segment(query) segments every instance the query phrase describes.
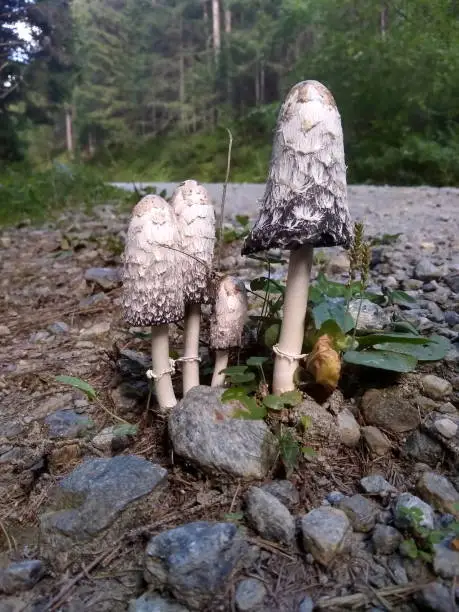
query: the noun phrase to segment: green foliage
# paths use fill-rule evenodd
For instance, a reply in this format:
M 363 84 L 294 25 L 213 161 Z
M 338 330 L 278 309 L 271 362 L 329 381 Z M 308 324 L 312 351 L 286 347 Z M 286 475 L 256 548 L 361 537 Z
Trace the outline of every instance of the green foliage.
M 27 219 L 33 222 L 48 220 L 66 208 L 83 206 L 88 209 L 96 205 L 108 202 L 131 203 L 133 199 L 133 195 L 107 185 L 103 179 L 95 172 L 81 166 L 66 166 L 55 163 L 52 168 L 39 172 L 26 167 L 12 167 L 0 176 L 1 191 L 0 210 L 0 225 L 18 223 Z
M 97 398 L 97 393 L 95 389 L 88 383 L 79 378 L 65 375 L 60 375 L 55 377 L 55 380 L 63 384 L 71 386 L 81 391 L 86 395 L 88 399 L 92 401 Z
M 236 215 L 235 219 L 236 223 L 231 226 L 225 225 L 223 228 L 223 242 L 226 244 L 230 244 L 238 240 L 240 240 L 246 237 L 250 231 L 249 222 L 250 221 L 249 216 L 243 215 Z

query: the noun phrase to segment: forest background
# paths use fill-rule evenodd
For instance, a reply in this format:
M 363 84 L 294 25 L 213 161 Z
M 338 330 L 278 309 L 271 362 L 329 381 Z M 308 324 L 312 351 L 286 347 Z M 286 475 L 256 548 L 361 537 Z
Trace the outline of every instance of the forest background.
M 226 128 L 231 128 L 234 138 L 231 180 L 235 182 L 261 182 L 265 181 L 276 117 L 282 97 L 297 80 L 318 79 L 332 90 L 341 113 L 344 129 L 349 183 L 459 185 L 459 0 L 4 0 L 0 12 L 0 183 L 5 185 L 25 174 L 29 177 L 58 168 L 86 168 L 106 180 L 176 181 L 191 178 L 203 181 L 223 181 L 225 174 L 228 138 Z

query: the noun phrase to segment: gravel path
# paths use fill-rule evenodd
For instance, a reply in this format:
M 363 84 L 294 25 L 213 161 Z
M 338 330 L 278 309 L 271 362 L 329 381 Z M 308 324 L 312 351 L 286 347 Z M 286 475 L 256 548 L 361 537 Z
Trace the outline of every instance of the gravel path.
M 412 237 L 413 232 L 428 237 L 432 235 L 439 237 L 449 236 L 454 237 L 459 233 L 459 188 L 407 187 L 368 186 L 349 186 L 349 206 L 354 220 L 363 220 L 370 234 L 395 233 L 402 232 Z M 263 196 L 264 184 L 229 184 L 227 192 L 226 216 L 230 217 L 239 214 L 256 215 L 259 199 Z M 147 189 L 149 185 L 156 187 L 158 193 L 165 189 L 169 195 L 177 185 L 173 183 L 136 183 L 137 188 Z M 221 200 L 222 184 L 205 184 L 216 203 Z M 127 190 L 134 190 L 134 183 L 112 183 Z

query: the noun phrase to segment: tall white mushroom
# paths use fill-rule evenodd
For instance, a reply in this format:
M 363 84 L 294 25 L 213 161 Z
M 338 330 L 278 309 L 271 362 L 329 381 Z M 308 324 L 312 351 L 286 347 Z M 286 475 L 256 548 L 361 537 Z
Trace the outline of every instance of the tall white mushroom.
M 220 372 L 228 366 L 229 349 L 242 346 L 242 337 L 244 325 L 247 319 L 248 309 L 247 291 L 243 282 L 239 279 L 229 276 L 221 278 L 217 289 L 215 305 L 210 324 L 210 347 L 216 351 L 213 376 L 211 386 L 215 387 L 222 386 L 225 380 L 225 374 Z
M 194 180 L 187 180 L 178 186 L 173 195 L 171 201 L 179 226 L 181 237 L 181 249 L 184 254 L 182 266 L 184 296 L 185 302 L 184 351 L 181 361 L 183 362 L 183 392 L 184 396 L 192 387 L 199 385 L 199 341 L 201 310 L 201 304 L 209 302 L 209 291 L 210 277 L 215 241 L 215 211 L 210 195 L 204 187 Z
M 278 394 L 294 389 L 294 373 L 297 368 L 302 346 L 310 275 L 314 247 L 325 247 L 338 245 L 349 246 L 352 238 L 352 231 L 347 203 L 346 174 L 342 130 L 340 116 L 332 95 L 327 88 L 317 81 L 305 81 L 297 84 L 290 91 L 282 107 L 278 118 L 269 173 L 258 219 L 243 246 L 242 254 L 278 248 L 291 250 L 284 303 L 283 319 L 279 341 L 273 350 L 276 354 L 273 381 L 273 393 Z
M 123 289 L 122 304 L 126 320 L 133 326 L 151 326 L 152 338 L 152 370 L 150 374 L 154 381 L 157 399 L 161 408 L 172 408 L 176 403 L 171 376 L 173 365 L 169 357 L 169 324 L 184 319 L 183 280 L 181 268 L 180 239 L 177 221 L 172 208 L 164 199 L 156 195 L 147 195 L 134 207 L 128 229 L 124 254 Z

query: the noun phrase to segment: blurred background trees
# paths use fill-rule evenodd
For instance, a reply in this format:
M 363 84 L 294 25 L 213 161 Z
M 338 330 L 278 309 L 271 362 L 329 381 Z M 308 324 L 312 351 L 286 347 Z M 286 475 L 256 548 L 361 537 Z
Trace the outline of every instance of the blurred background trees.
M 223 180 L 226 144 L 225 127 L 231 127 L 235 137 L 233 180 L 264 180 L 279 102 L 292 84 L 303 79 L 319 79 L 333 91 L 343 118 L 350 179 L 355 182 L 458 184 L 459 171 L 459 2 L 452 0 L 6 0 L 0 19 L 0 157 L 4 160 L 18 159 L 21 155 L 40 165 L 67 151 L 67 156 L 102 166 L 111 177 L 134 179 L 182 179 L 189 175 L 202 180 Z M 28 40 L 19 37 L 17 23 L 26 28 Z

